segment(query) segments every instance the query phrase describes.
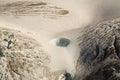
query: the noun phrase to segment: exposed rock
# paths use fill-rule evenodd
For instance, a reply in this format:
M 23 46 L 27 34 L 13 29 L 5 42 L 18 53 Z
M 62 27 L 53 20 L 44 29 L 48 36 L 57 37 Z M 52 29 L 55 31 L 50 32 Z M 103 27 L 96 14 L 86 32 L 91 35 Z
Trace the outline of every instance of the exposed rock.
M 70 73 L 65 72 L 61 74 L 59 74 L 59 79 L 57 80 L 72 80 L 72 77 Z
M 42 47 L 36 40 L 22 34 L 21 32 L 9 29 L 1 28 L 0 29 L 0 61 L 0 80 L 52 80 L 51 77 L 52 72 L 50 72 L 50 70 L 47 66 L 48 63 L 49 65 L 50 60 L 48 55 L 43 51 Z
M 83 32 L 84 32 L 83 36 L 78 38 L 83 40 L 79 45 L 81 49 L 79 58 L 77 62 L 76 69 L 76 74 L 74 78 L 74 80 L 119 80 L 120 78 L 120 64 L 120 44 L 120 19 L 118 19 L 120 18 L 104 22 L 94 26 L 91 26 L 84 28 Z
M 34 39 L 26 35 L 19 31 L 13 30 L 12 29 L 0 28 L 0 80 L 58 80 L 60 77 L 60 75 L 64 75 L 65 78 L 64 79 L 71 80 L 66 78 L 70 77 L 70 75 L 66 74 L 67 73 L 63 70 L 64 71 L 57 71 L 55 72 L 51 71 L 50 67 L 48 66 L 50 62 L 50 56 L 48 56 L 41 45 Z M 62 42 L 62 45 L 68 45 L 66 43 Z M 68 39 L 64 39 L 65 42 Z M 63 79 L 59 79 L 62 80 L 64 80 Z
M 64 74 L 66 79 L 64 80 L 72 80 L 72 77 L 70 73 L 66 73 Z
M 66 38 L 59 38 L 58 40 L 57 38 L 56 45 L 62 47 L 66 47 L 70 44 L 70 40 Z
M 89 26 L 83 29 L 83 35 L 77 38 L 79 42 L 82 38 L 82 42 L 79 43 L 80 49 L 81 49 L 79 58 L 76 65 L 76 72 L 75 76 L 69 73 L 65 71 L 60 71 L 52 72 L 48 65 L 50 62 L 50 58 L 46 53 L 40 44 L 34 39 L 24 34 L 19 31 L 9 29 L 1 28 L 0 29 L 0 79 L 3 80 L 119 80 L 120 78 L 120 30 L 120 19 L 114 19 L 116 20 L 107 21 L 99 24 L 95 26 Z M 63 47 L 67 47 L 70 43 L 70 40 L 65 38 L 60 38 L 57 43 L 57 46 Z M 73 77 L 74 76 L 74 79 L 72 79 Z

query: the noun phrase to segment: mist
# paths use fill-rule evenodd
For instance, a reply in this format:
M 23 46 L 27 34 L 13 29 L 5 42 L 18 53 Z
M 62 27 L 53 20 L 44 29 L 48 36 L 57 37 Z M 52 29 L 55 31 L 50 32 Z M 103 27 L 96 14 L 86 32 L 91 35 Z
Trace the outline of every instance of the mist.
M 78 43 L 77 37 L 80 37 L 82 34 L 82 30 L 84 27 L 96 24 L 104 20 L 115 18 L 117 16 L 109 15 L 104 15 L 108 13 L 107 11 L 112 8 L 115 12 L 114 14 L 119 13 L 116 9 L 120 8 L 118 7 L 120 6 L 116 6 L 115 3 L 112 3 L 112 0 L 108 1 L 100 0 L 95 1 L 93 0 L 46 0 L 42 1 L 45 2 L 49 4 L 45 6 L 57 6 L 64 9 L 69 11 L 70 12 L 66 15 L 58 17 L 60 16 L 57 13 L 54 20 L 48 17 L 50 15 L 49 13 L 45 15 L 48 18 L 38 15 L 40 16 L 29 16 L 29 14 L 28 14 L 25 16 L 15 16 L 12 14 L 9 15 L 5 14 L 0 14 L 0 25 L 4 27 L 20 30 L 27 33 L 28 34 L 32 37 L 33 37 L 43 46 L 43 50 L 50 56 L 51 61 L 48 65 L 51 69 L 52 71 L 56 71 L 63 70 L 67 71 L 71 73 L 75 73 L 76 62 L 80 54 L 80 48 L 78 45 L 79 42 L 80 44 L 80 39 Z M 55 39 L 63 37 L 70 39 L 71 43 L 66 47 L 59 47 L 55 45 L 56 43 Z M 13 0 L 9 0 L 5 1 L 6 0 L 0 0 L 0 4 L 5 4 L 13 2 Z M 17 1 L 26 1 L 24 0 L 14 0 L 14 2 Z M 36 0 L 36 1 L 40 1 L 42 0 Z M 34 1 L 34 0 L 30 0 L 30 1 Z M 8 13 L 10 12 L 8 11 L 7 11 Z M 118 14 L 117 18 L 119 16 Z

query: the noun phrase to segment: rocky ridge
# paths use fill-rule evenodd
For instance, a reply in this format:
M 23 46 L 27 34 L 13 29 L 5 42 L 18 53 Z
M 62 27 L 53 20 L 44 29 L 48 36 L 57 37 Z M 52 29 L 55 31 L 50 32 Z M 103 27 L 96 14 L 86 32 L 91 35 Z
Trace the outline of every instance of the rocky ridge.
M 47 66 L 48 63 L 49 65 L 50 60 L 48 55 L 44 52 L 41 45 L 37 43 L 38 42 L 34 39 L 24 35 L 24 34 L 19 31 L 9 29 L 1 28 L 0 29 L 0 79 L 3 80 L 50 80 L 50 77 L 53 77 L 49 74 L 52 74 Z

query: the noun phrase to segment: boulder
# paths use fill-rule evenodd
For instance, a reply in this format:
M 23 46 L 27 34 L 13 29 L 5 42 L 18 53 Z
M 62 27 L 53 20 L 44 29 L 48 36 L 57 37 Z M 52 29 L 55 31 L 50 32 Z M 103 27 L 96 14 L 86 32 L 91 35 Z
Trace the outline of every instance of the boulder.
M 56 41 L 56 45 L 60 47 L 66 47 L 70 44 L 70 40 L 66 38 L 58 38 Z

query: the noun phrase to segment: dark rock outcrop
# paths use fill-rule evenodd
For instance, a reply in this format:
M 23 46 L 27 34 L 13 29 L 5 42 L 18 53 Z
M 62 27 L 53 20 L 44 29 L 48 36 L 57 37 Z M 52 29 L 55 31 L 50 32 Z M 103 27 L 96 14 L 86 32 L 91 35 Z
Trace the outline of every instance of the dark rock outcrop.
M 73 80 L 120 80 L 120 47 L 120 19 L 116 19 L 108 21 L 107 21 L 94 26 L 87 27 L 84 29 L 83 36 L 78 38 L 78 41 L 81 37 L 83 40 L 79 45 L 81 49 L 79 58 L 77 62 L 76 69 L 76 74 Z
M 57 46 L 62 47 L 66 47 L 70 44 L 70 40 L 66 38 L 59 38 L 58 40 L 57 38 L 56 44 Z

